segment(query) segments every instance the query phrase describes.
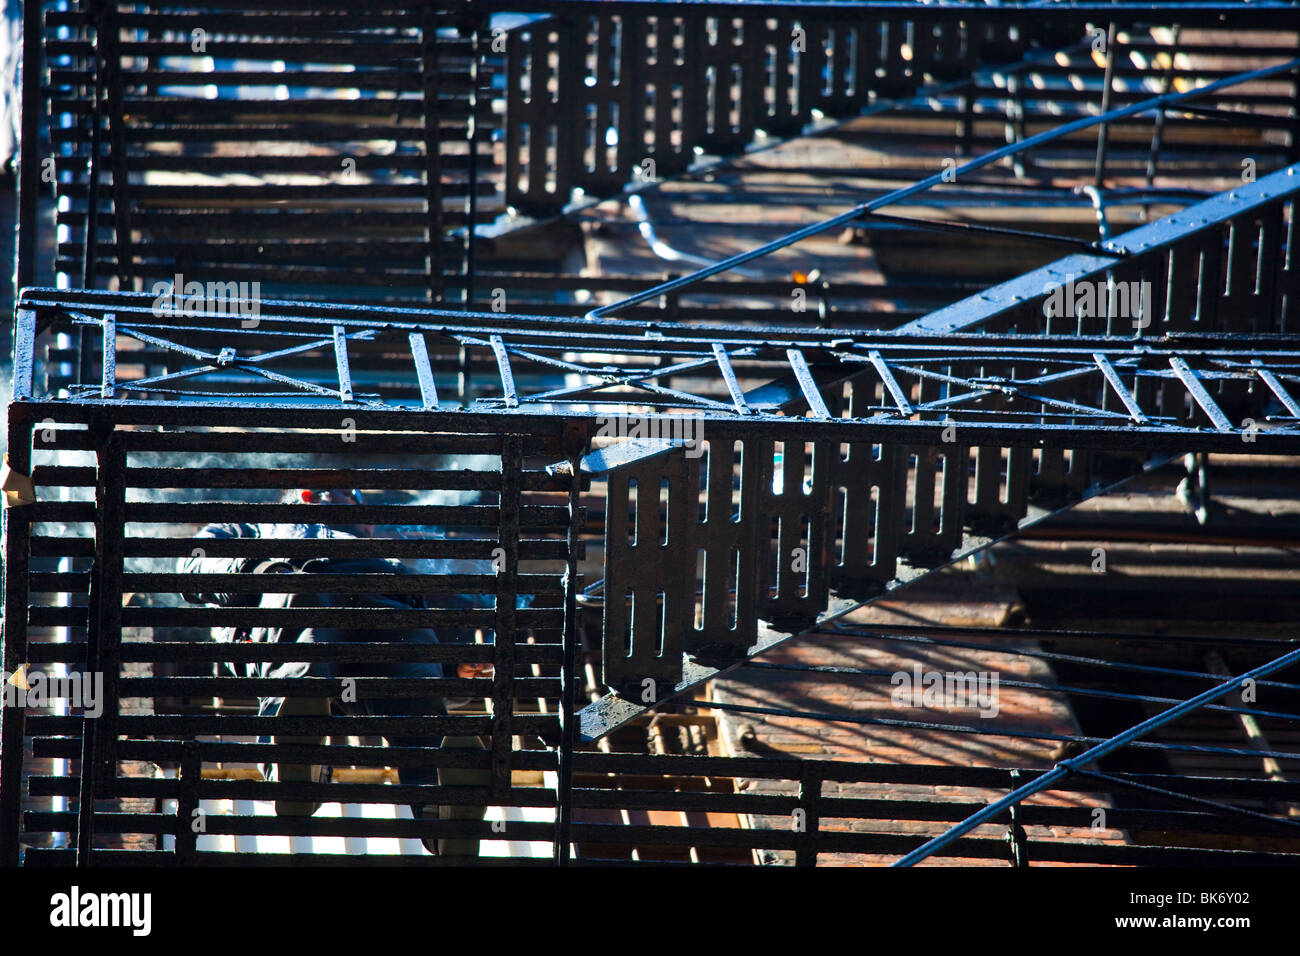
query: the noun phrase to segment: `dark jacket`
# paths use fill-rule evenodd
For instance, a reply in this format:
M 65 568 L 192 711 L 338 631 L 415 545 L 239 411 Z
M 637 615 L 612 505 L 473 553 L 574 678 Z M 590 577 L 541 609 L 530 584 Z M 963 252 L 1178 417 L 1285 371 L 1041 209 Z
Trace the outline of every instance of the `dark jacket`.
M 491 595 L 444 594 L 428 596 L 382 594 L 276 593 L 265 590 L 267 582 L 258 582 L 264 586 L 256 591 L 227 593 L 200 591 L 181 592 L 186 601 L 210 605 L 274 608 L 311 607 L 422 609 L 428 607 L 459 609 L 493 606 Z M 357 643 L 472 643 L 473 629 L 444 628 L 441 635 L 426 627 L 383 629 L 312 627 L 214 627 L 212 637 L 218 641 Z M 181 562 L 182 573 L 333 574 L 413 574 L 412 570 L 401 562 L 384 558 L 291 560 L 270 558 L 209 557 L 199 551 Z M 245 676 L 283 678 L 310 676 L 333 677 L 353 676 L 434 677 L 443 676 L 437 663 L 349 663 L 340 667 L 326 663 L 287 662 L 275 663 L 247 663 Z M 197 536 L 218 539 L 241 538 L 283 539 L 350 538 L 356 537 L 322 525 L 254 524 L 209 524 Z M 454 573 L 450 562 L 434 561 L 433 573 Z

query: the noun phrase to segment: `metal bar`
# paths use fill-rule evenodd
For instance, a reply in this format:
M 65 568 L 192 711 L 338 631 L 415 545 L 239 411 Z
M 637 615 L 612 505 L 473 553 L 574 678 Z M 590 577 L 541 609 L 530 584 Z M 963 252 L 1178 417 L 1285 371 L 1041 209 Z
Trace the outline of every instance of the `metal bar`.
M 408 337 L 421 393 L 422 404 L 425 409 L 436 410 L 440 407 L 436 387 L 431 368 L 424 335 L 418 332 L 411 332 Z
M 478 185 L 478 132 L 480 41 L 480 30 L 482 21 L 476 18 L 470 27 L 470 62 L 468 115 L 466 119 L 468 148 L 467 165 L 467 176 L 468 184 L 465 207 L 467 221 L 465 242 L 464 273 L 464 285 L 462 291 L 462 302 L 466 310 L 472 309 L 475 294 Z
M 82 288 L 94 288 L 98 245 L 99 159 L 101 151 L 101 117 L 100 113 L 104 83 L 104 60 L 102 47 L 106 4 L 105 0 L 98 0 L 91 7 L 95 38 L 92 45 L 92 56 L 94 79 L 91 89 L 92 101 L 89 118 L 91 124 L 89 154 L 87 160 L 87 199 L 85 212 L 81 282 Z M 78 337 L 78 383 L 90 382 L 90 338 L 88 330 L 83 329 Z
M 179 770 L 179 796 L 177 802 L 175 845 L 176 862 L 183 866 L 193 866 L 197 860 L 196 845 L 199 822 L 200 804 L 198 791 L 202 774 L 201 743 L 195 739 L 182 742 L 182 753 Z
M 441 185 L 442 181 L 440 79 L 438 39 L 438 13 L 434 4 L 420 7 L 421 82 L 426 216 L 428 217 L 426 263 L 428 288 L 427 297 L 430 304 L 441 304 L 444 294 L 444 272 L 442 247 L 444 232 Z
M 1165 109 L 1161 109 L 1157 114 L 1153 126 L 1153 132 L 1146 172 L 1147 186 L 1153 185 L 1156 177 L 1167 117 Z M 1176 24 L 1171 28 L 1171 46 L 1175 52 L 1168 53 L 1168 67 L 1161 78 L 1161 93 L 1167 93 L 1172 85 L 1175 68 L 1175 58 L 1182 25 Z M 1147 215 L 1148 207 L 1143 204 L 1143 217 Z
M 1193 90 L 1166 94 L 1112 110 L 1097 116 L 1083 118 L 999 148 L 952 168 L 947 169 L 837 215 L 794 231 L 778 239 L 676 279 L 668 281 L 587 313 L 588 320 L 602 318 L 626 308 L 683 288 L 831 229 L 848 225 L 865 214 L 901 201 L 957 176 L 995 163 L 1004 158 L 1096 125 L 1133 116 L 1164 105 L 1206 95 L 1226 87 L 1265 78 L 1300 66 L 1300 59 L 1293 59 L 1281 64 L 1224 78 Z
M 1256 359 L 1251 362 L 1258 376 L 1273 392 L 1292 415 L 1300 417 L 1300 404 L 1290 394 L 1274 374 L 1270 371 L 1261 367 L 1261 363 Z
M 115 315 L 111 313 L 106 313 L 103 319 L 102 354 L 102 372 L 100 392 L 101 398 L 110 399 L 114 397 L 116 381 L 116 328 Z
M 1050 651 L 1017 648 L 1003 650 L 1008 654 L 1050 661 L 1062 661 L 1117 671 L 1213 681 L 1222 676 L 1206 671 L 1197 671 L 1132 663 L 1125 663 Z M 940 640 L 904 634 L 922 634 L 932 628 L 912 628 L 892 624 L 888 631 L 866 632 L 841 626 L 837 623 L 835 627 L 835 634 L 848 634 L 882 641 L 977 650 L 987 645 L 972 642 L 952 640 Z M 1262 680 L 1259 686 L 1271 686 L 1287 690 L 1300 690 L 1300 685 Z M 948 629 L 938 629 L 943 633 Z
M 342 402 L 349 402 L 353 400 L 353 392 L 347 348 L 347 341 L 346 330 L 343 326 L 335 325 L 333 329 L 333 342 L 339 387 L 339 397 Z
M 1018 868 L 1029 866 L 1028 853 L 1028 842 L 1026 832 L 1021 824 L 1020 804 L 1013 804 L 1010 808 L 1010 819 L 1007 834 L 1007 839 L 1009 846 L 1011 866 Z M 1010 774 L 1013 784 L 1018 784 L 1021 778 L 1021 770 L 1013 769 Z
M 798 809 L 803 811 L 802 829 L 797 829 L 798 835 L 795 865 L 799 867 L 815 867 L 817 863 L 822 794 L 821 793 L 823 781 L 820 765 L 811 760 L 803 764 L 799 782 Z
M 567 866 L 570 860 L 573 807 L 573 775 L 577 733 L 576 706 L 585 683 L 578 670 L 578 611 L 576 599 L 581 583 L 579 575 L 578 558 L 581 542 L 583 513 L 580 494 L 582 483 L 579 454 L 574 452 L 569 459 L 570 482 L 568 500 L 570 519 L 568 534 L 565 588 L 565 621 L 561 670 L 560 707 L 561 736 L 558 747 L 557 776 L 557 801 L 554 858 L 558 866 Z
M 787 355 L 801 390 L 808 403 L 810 409 L 815 417 L 821 419 L 828 419 L 832 417 L 822 397 L 803 354 L 799 349 L 787 349 Z
M 1272 129 L 1291 129 L 1295 127 L 1295 118 L 1270 116 L 1249 113 L 1245 111 L 1210 107 L 1180 106 L 1172 112 L 1186 113 L 1195 116 L 1231 122 L 1241 122 L 1254 126 Z
M 726 349 L 722 344 L 714 343 L 712 349 L 720 371 L 737 410 L 740 414 L 745 415 L 752 411 L 747 402 L 743 391 L 740 387 Z
M 36 313 L 29 309 L 19 308 L 16 315 L 12 400 L 16 402 L 31 399 L 33 392 L 34 360 L 36 329 Z
M 118 6 L 115 0 L 105 3 L 102 44 L 103 65 L 105 73 L 109 136 L 109 155 L 112 180 L 114 223 L 118 278 L 121 285 L 129 287 L 133 282 L 132 226 L 132 201 L 128 187 L 127 149 L 124 125 L 126 120 L 119 48 Z
M 75 861 L 78 867 L 90 867 L 94 865 L 94 810 L 100 763 L 97 747 L 97 732 L 92 721 L 83 714 L 80 730 L 80 775 L 78 791 L 77 832 Z M 102 562 L 96 560 L 91 569 L 88 602 L 88 620 L 86 644 L 86 666 L 90 673 L 102 673 L 102 652 L 103 644 L 102 615 L 96 612 L 103 602 L 103 583 Z
M 1103 422 L 1042 423 L 1042 412 L 1014 413 L 984 413 L 952 417 L 973 445 L 1178 452 L 1244 453 L 1241 436 L 1245 429 L 1220 432 L 1153 421 L 1152 426 L 1115 429 L 1111 418 Z M 884 418 L 815 420 L 753 410 L 746 417 L 709 416 L 709 427 L 715 437 L 768 437 L 787 441 L 796 433 L 801 441 L 832 440 L 941 446 L 945 422 L 938 420 L 913 421 L 892 417 Z M 358 428 L 403 432 L 438 429 L 464 432 L 550 429 L 568 421 L 598 422 L 608 411 L 577 411 L 567 408 L 531 408 L 525 412 L 477 404 L 468 410 L 436 412 L 368 405 L 355 411 Z M 216 406 L 119 400 L 32 402 L 33 411 L 41 415 L 58 415 L 68 422 L 84 421 L 110 407 L 120 424 L 194 425 L 208 423 L 219 410 Z M 239 411 L 248 428 L 338 428 L 337 412 L 286 402 L 262 400 Z M 1300 454 L 1300 433 L 1294 425 L 1253 431 L 1255 453 Z M 671 413 L 646 414 L 645 419 L 671 427 Z M 321 389 L 319 393 L 337 399 L 337 391 Z
M 960 0 L 939 0 L 924 5 L 924 16 L 949 22 L 972 20 L 1003 25 L 1024 23 L 1026 16 L 1043 19 L 1059 14 L 1071 22 L 1113 15 L 1127 15 L 1125 22 L 1146 23 L 1151 21 L 1153 5 L 1143 0 L 1120 0 L 1114 3 L 1084 2 L 1045 6 L 1034 0 L 975 6 Z M 653 16 L 662 12 L 662 0 L 473 0 L 480 11 L 599 15 L 604 14 Z M 840 0 L 810 0 L 799 4 L 799 15 L 808 19 L 834 22 L 848 11 L 903 19 L 918 14 L 916 0 L 861 0 L 849 4 Z M 693 16 L 770 17 L 789 13 L 789 0 L 711 0 L 691 4 L 690 12 Z M 1263 28 L 1279 29 L 1282 23 L 1296 23 L 1296 7 L 1284 2 L 1266 0 L 1232 12 L 1233 17 Z M 1223 3 L 1191 2 L 1175 6 L 1177 19 L 1205 24 L 1221 24 L 1224 14 Z
M 3 653 L 0 670 L 11 673 L 28 662 L 28 623 L 30 543 L 31 539 L 30 506 L 4 507 L 0 515 L 3 531 L 4 559 L 3 574 L 4 602 Z M 19 841 L 22 801 L 22 772 L 26 720 L 24 707 L 0 707 L 0 865 L 12 867 L 19 863 Z M 9 411 L 7 452 L 10 468 L 20 474 L 31 474 L 34 417 L 21 414 L 21 406 L 14 405 Z
M 750 363 L 782 370 L 786 366 L 773 352 L 783 348 L 813 349 L 845 363 L 865 363 L 873 349 L 895 362 L 947 364 L 956 361 L 987 364 L 1008 356 L 1074 366 L 1061 374 L 1078 375 L 1091 366 L 1093 351 L 1113 355 L 1127 363 L 1186 352 L 1217 360 L 1238 360 L 1253 355 L 1290 366 L 1300 365 L 1300 335 L 1238 331 L 1185 334 L 1143 342 L 1140 350 L 1128 336 L 1057 334 L 1048 337 L 1012 332 L 989 334 L 960 331 L 943 334 L 909 331 L 843 330 L 716 325 L 700 328 L 684 326 L 667 333 L 656 332 L 655 323 L 608 321 L 605 331 L 587 330 L 582 319 L 534 319 L 530 322 L 503 322 L 497 327 L 470 327 L 454 330 L 428 323 L 407 322 L 400 327 L 452 338 L 472 346 L 488 346 L 492 335 L 512 337 L 508 350 L 567 372 L 577 372 L 623 384 L 705 368 L 715 363 L 714 344 L 739 351 Z M 266 337 L 307 339 L 304 345 L 228 361 L 251 365 L 331 344 L 332 338 L 317 340 L 316 321 L 287 317 L 263 317 L 261 333 L 239 333 L 255 349 Z M 101 304 L 118 318 L 120 332 L 153 346 L 212 363 L 221 356 L 141 331 L 148 324 L 121 322 L 122 313 L 136 312 L 136 304 L 117 300 Z M 562 354 L 576 349 L 618 352 L 600 364 L 579 364 L 545 357 L 540 349 Z M 176 335 L 233 332 L 207 326 L 158 327 Z M 1201 373 L 1213 377 L 1253 378 L 1253 370 L 1243 366 Z M 373 337 L 372 328 L 362 327 L 347 337 L 369 342 Z M 100 326 L 103 319 L 78 316 L 76 325 Z M 1017 381 L 1044 385 L 1060 377 L 1045 376 Z M 376 321 L 368 316 L 353 325 L 364 326 Z M 653 367 L 666 359 L 674 364 Z
M 40 154 L 40 137 L 43 96 L 43 65 L 42 61 L 43 11 L 41 3 L 28 0 L 23 5 L 22 72 L 18 178 L 18 218 L 15 257 L 16 292 L 36 282 L 37 249 L 42 167 L 45 161 Z
M 1020 731 L 1005 727 L 940 723 L 928 721 L 856 716 L 819 711 L 807 711 L 726 703 L 711 703 L 695 702 L 694 706 L 708 709 L 829 723 L 841 723 L 865 726 L 878 726 L 909 730 L 987 737 L 1001 737 L 1026 740 L 1083 743 L 1098 742 L 1101 738 L 1044 732 Z M 1284 760 L 1300 759 L 1300 752 L 1221 747 L 1205 745 L 1137 741 L 1128 745 L 1135 749 L 1162 752 L 1207 754 L 1255 758 L 1263 757 Z
M 1004 125 L 1005 139 L 1008 144 L 1022 143 L 1026 135 L 1026 114 L 1023 91 L 1024 83 L 1018 71 L 1006 75 L 1007 103 L 1006 110 L 1007 120 Z M 1011 166 L 1016 180 L 1025 180 L 1029 178 L 1024 156 L 1017 154 L 1011 157 Z
M 972 80 L 964 89 L 961 98 L 962 110 L 958 138 L 958 151 L 961 156 L 970 156 L 973 151 L 973 146 L 975 119 L 975 108 L 978 97 L 978 85 Z
M 1136 402 L 1132 395 L 1124 385 L 1115 368 L 1104 354 L 1099 352 L 1093 354 L 1094 361 L 1107 381 L 1126 407 L 1133 421 L 1141 425 L 1148 424 L 1148 419 Z
M 77 866 L 94 866 L 95 799 L 113 795 L 111 782 L 116 776 L 116 714 L 118 707 L 117 655 L 115 646 L 120 640 L 123 518 L 126 455 L 121 433 L 110 426 L 96 430 L 97 462 L 95 533 L 95 555 L 87 604 L 86 665 L 89 673 L 103 676 L 104 711 L 96 718 L 85 714 L 80 718 L 81 751 L 76 856 Z
M 1111 20 L 1108 25 L 1106 37 L 1106 55 L 1101 106 L 1100 108 L 1102 115 L 1109 114 L 1113 88 L 1115 50 L 1117 43 L 1117 26 L 1115 21 Z M 1109 122 L 1103 122 L 1099 125 L 1094 175 L 1094 186 L 1100 190 L 1104 184 L 1109 126 Z
M 983 823 L 995 818 L 1010 806 L 1047 789 L 1070 774 L 1142 737 L 1149 732 L 1165 725 L 1239 688 L 1243 681 L 1259 678 L 1283 669 L 1300 660 L 1300 648 L 1218 685 L 1129 729 L 1106 740 L 1076 757 L 1060 762 L 1050 771 L 993 803 L 896 861 L 892 866 L 905 867 L 914 865 L 948 846 Z
M 501 335 L 493 334 L 489 339 L 495 356 L 501 380 L 504 400 L 506 407 L 515 408 L 519 404 L 509 356 Z
M 1080 251 L 1123 259 L 1126 253 L 1106 249 L 1097 244 L 1069 237 L 1033 231 L 953 221 L 930 220 L 895 216 L 873 212 L 869 214 L 867 221 L 877 220 L 933 232 L 1003 236 L 1033 242 L 1057 245 Z
M 1181 698 L 1126 693 L 1118 691 L 1099 690 L 1078 686 L 1014 680 L 1000 679 L 999 686 L 1114 700 L 1126 700 L 1147 703 L 1177 703 Z M 750 661 L 744 666 L 755 669 L 798 673 L 823 673 L 868 678 L 891 678 L 895 672 L 879 669 L 802 665 L 784 665 L 761 661 Z M 1281 720 L 1300 720 L 1300 714 L 1212 704 L 1206 705 L 1205 710 L 1244 715 L 1251 717 L 1269 717 Z M 1016 653 L 1000 649 L 1000 653 Z
M 874 349 L 868 352 L 869 360 L 876 370 L 881 378 L 883 383 L 896 403 L 900 416 L 909 417 L 914 414 L 914 410 L 905 392 L 897 381 L 879 350 Z
M 1300 827 L 1300 820 L 1289 818 L 1281 818 L 1225 803 L 1206 799 L 1096 771 L 1092 771 L 1080 768 L 1073 771 L 1076 775 L 1098 780 L 1141 792 L 1167 798 L 1171 801 L 1187 803 L 1220 813 L 1239 815 L 1275 826 L 1282 830 Z
M 241 368 L 259 363 L 264 363 L 291 355 L 313 350 L 332 343 L 332 337 L 253 356 L 233 358 L 228 364 Z M 217 362 L 219 356 L 143 333 L 134 328 L 122 327 L 119 331 L 144 343 L 168 350 L 173 350 L 192 358 Z M 147 385 L 154 385 L 215 371 L 222 367 L 219 363 L 179 370 L 160 375 L 131 381 L 130 386 L 137 389 Z M 371 337 L 367 331 L 353 333 L 350 337 L 367 341 Z
M 755 327 L 752 322 L 670 326 L 639 320 L 606 319 L 596 324 L 578 317 L 452 311 L 266 301 L 256 331 L 204 324 L 211 316 L 194 316 L 191 323 L 161 322 L 151 316 L 154 299 L 149 293 L 80 292 L 75 290 L 27 289 L 18 302 L 19 307 L 37 310 L 46 326 L 69 315 L 89 324 L 100 324 L 89 312 L 114 311 L 123 329 L 152 329 L 172 335 L 209 331 L 253 342 L 272 337 L 330 341 L 330 329 L 339 323 L 352 330 L 350 337 L 399 332 L 421 331 L 446 338 L 510 335 L 513 349 L 549 347 L 563 351 L 616 351 L 641 362 L 635 373 L 646 378 L 665 373 L 646 360 L 682 345 L 693 346 L 698 355 L 707 356 L 714 341 L 730 346 L 821 348 L 831 352 L 868 345 L 882 349 L 950 344 L 970 352 L 981 347 L 995 353 L 1005 346 L 1039 350 L 1061 341 L 1073 348 L 1113 350 L 1133 346 L 1129 337 L 1112 335 L 1054 335 L 1045 340 L 1009 333 L 991 349 L 992 338 L 967 331 L 978 322 L 1003 311 L 1014 294 L 1023 305 L 1031 285 L 1035 296 L 1044 296 L 1053 284 L 1043 280 L 1051 269 L 1076 271 L 1075 280 L 1115 268 L 1105 256 L 1068 257 L 893 329 L 864 327 L 828 329 L 806 326 Z M 1299 164 L 1192 207 L 1176 215 L 1136 229 L 1125 237 L 1161 253 L 1203 225 L 1283 204 L 1300 189 Z M 1222 331 L 1182 332 L 1176 346 L 1285 352 L 1296 348 L 1300 338 L 1293 332 L 1265 339 L 1245 327 Z M 941 326 L 933 322 L 959 306 L 972 313 L 968 324 Z M 192 349 L 185 354 L 211 361 L 216 355 Z M 1176 341 L 1168 339 L 1151 345 L 1170 350 Z M 668 367 L 669 372 L 696 367 L 683 364 Z M 155 338 L 160 348 L 181 347 Z
M 96 513 L 95 529 L 96 563 L 100 571 L 99 603 L 88 602 L 90 618 L 98 623 L 99 637 L 96 670 L 102 674 L 105 705 L 102 713 L 87 730 L 95 736 L 94 755 L 99 762 L 91 775 L 97 797 L 115 796 L 113 785 L 117 775 L 117 737 L 120 660 L 123 615 L 122 608 L 126 511 L 126 475 L 127 457 L 123 430 L 112 428 L 102 438 L 97 454 Z M 86 764 L 81 771 L 86 776 Z
M 1106 208 L 1106 198 L 1102 189 L 1090 184 L 1086 184 L 1077 188 L 1090 199 L 1094 208 L 1098 225 L 1099 243 L 1098 247 L 1104 250 L 1104 246 L 1100 245 L 1108 242 L 1112 239 L 1108 215 Z
M 1224 641 L 1227 645 L 1276 648 L 1277 639 L 1269 637 L 1256 638 L 1207 634 L 1194 635 L 1181 633 L 1176 637 L 1130 631 L 1090 630 L 1075 628 L 1055 628 L 1017 627 L 1012 633 L 1003 628 L 959 625 L 941 625 L 935 624 L 915 625 L 889 624 L 887 633 L 898 634 L 935 635 L 1014 638 L 1028 641 L 1057 640 L 1144 642 L 1217 646 Z M 849 630 L 837 627 L 837 633 L 854 633 L 860 636 L 875 637 L 876 633 L 860 630 Z M 752 666 L 781 667 L 796 665 L 756 664 Z M 1007 653 L 1023 653 L 1023 651 L 1007 649 Z M 1214 677 L 1207 672 L 1200 676 Z M 969 644 L 972 649 L 981 645 Z
M 494 662 L 491 755 L 491 792 L 496 797 L 504 796 L 510 788 L 510 768 L 513 745 L 515 647 L 518 639 L 516 631 L 521 496 L 520 473 L 522 466 L 522 445 L 519 435 L 508 435 L 503 438 L 501 454 L 500 521 L 498 540 L 501 562 L 496 600 L 497 622 L 494 635 Z
M 103 97 L 105 62 L 103 52 L 103 35 L 105 31 L 106 8 L 110 0 L 96 0 L 92 7 L 95 36 L 92 47 L 94 79 L 92 90 L 93 97 L 89 118 L 91 126 L 89 155 L 87 162 L 87 197 L 81 281 L 82 288 L 90 289 L 95 287 L 95 272 L 98 243 L 98 194 L 100 174 L 99 161 L 101 150 L 101 104 Z M 82 335 L 82 348 L 86 346 L 86 335 Z M 84 374 L 86 357 L 82 356 Z
M 1233 432 L 1233 426 L 1204 387 L 1196 373 L 1186 363 L 1182 358 L 1175 356 L 1169 359 L 1169 364 L 1202 409 L 1220 432 Z

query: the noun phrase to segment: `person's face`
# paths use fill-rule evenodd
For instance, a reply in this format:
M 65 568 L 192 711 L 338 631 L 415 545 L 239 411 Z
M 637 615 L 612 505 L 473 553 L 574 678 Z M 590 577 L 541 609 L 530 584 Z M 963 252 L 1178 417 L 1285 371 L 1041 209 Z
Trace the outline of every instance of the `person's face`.
M 335 504 L 343 504 L 347 505 L 359 503 L 357 493 L 353 491 L 336 489 L 332 490 L 303 491 L 304 500 L 310 503 Z
M 303 502 L 317 504 L 342 505 L 356 505 L 360 503 L 358 492 L 352 490 L 333 489 L 329 490 L 304 490 L 302 494 Z M 374 525 L 364 524 L 353 525 L 358 536 L 369 537 L 374 537 Z

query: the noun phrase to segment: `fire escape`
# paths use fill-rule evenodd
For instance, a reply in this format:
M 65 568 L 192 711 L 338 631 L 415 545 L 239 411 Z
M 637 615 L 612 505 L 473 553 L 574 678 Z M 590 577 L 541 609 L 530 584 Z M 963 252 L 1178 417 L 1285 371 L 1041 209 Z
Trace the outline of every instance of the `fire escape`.
M 1271 456 L 1281 474 L 1300 453 L 1299 271 L 1292 234 L 1299 191 L 1300 12 L 1269 2 L 1233 10 L 1126 4 L 699 4 L 686 11 L 643 0 L 292 5 L 86 3 L 28 5 L 18 271 L 6 479 L 3 667 L 104 675 L 105 713 L 6 707 L 0 715 L 0 843 L 5 863 L 281 861 L 298 854 L 354 854 L 350 862 L 447 862 L 421 852 L 420 836 L 465 836 L 537 865 L 663 858 L 745 864 L 777 852 L 804 866 L 821 857 L 1156 864 L 1287 863 L 1297 851 L 1300 754 L 1278 743 L 1297 720 L 1296 641 L 1226 635 L 1181 693 L 1137 695 L 1127 683 L 1091 690 L 1157 707 L 1118 733 L 1025 733 L 1010 724 L 861 712 L 809 713 L 712 696 L 716 683 L 762 667 L 775 651 L 853 633 L 859 614 L 1066 513 L 1186 460 L 1192 500 L 1208 457 Z M 949 738 L 1036 736 L 1063 746 L 1047 765 L 827 759 L 728 751 L 710 713 L 852 722 Z M 339 679 L 225 677 L 224 662 L 372 663 L 381 659 L 493 663 L 493 678 L 355 679 L 360 696 L 465 695 L 478 702 L 444 716 L 256 716 L 257 696 L 337 696 Z M 376 526 L 375 537 L 218 541 L 195 536 L 205 523 L 326 521 L 314 505 L 281 503 L 285 488 L 363 488 L 366 502 L 328 519 Z M 416 574 L 254 580 L 177 573 L 196 547 L 217 558 L 395 558 Z M 422 627 L 476 630 L 474 645 L 218 644 L 209 629 L 327 626 L 375 631 Z M 195 587 L 423 596 L 423 609 L 195 607 L 176 597 Z M 879 157 L 871 185 L 844 187 L 836 170 L 764 163 L 825 142 L 865 142 Z M 1255 774 L 1118 769 L 1102 762 L 1124 748 L 1159 755 L 1209 754 L 1255 762 Z M 1056 639 L 1070 635 L 892 627 L 861 632 L 863 642 Z M 873 274 L 831 275 L 802 250 L 836 236 L 849 255 L 871 250 Z M 400 780 L 403 767 L 486 770 L 486 786 L 422 788 Z M 1156 733 L 1207 712 L 1247 728 L 1240 742 Z M 484 822 L 414 820 L 404 805 L 421 800 L 491 807 Z M 329 782 L 265 781 L 255 766 L 290 759 L 334 767 Z M 384 735 L 479 735 L 484 752 L 379 745 Z M 855 786 L 958 788 L 961 799 L 866 799 Z M 286 796 L 339 805 L 335 815 L 275 817 L 264 806 Z M 829 823 L 930 822 L 922 836 Z M 1201 653 L 1200 637 L 1129 635 Z M 772 217 L 750 228 L 725 210 L 757 207 Z M 263 741 L 274 734 L 322 737 L 320 745 Z

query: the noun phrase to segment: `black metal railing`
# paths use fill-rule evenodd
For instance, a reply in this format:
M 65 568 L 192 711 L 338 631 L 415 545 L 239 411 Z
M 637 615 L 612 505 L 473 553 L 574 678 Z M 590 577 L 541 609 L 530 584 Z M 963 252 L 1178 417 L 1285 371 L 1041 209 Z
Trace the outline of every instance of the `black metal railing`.
M 1146 42 L 1151 25 L 1220 23 L 1217 11 L 1118 4 L 1028 10 L 982 5 L 811 4 L 797 16 L 762 4 L 663 5 L 563 1 L 269 11 L 216 3 L 174 11 L 116 3 L 29 6 L 25 50 L 32 64 L 25 96 L 14 389 L 6 473 L 4 665 L 101 676 L 106 710 L 5 707 L 0 717 L 0 861 L 56 864 L 282 862 L 307 852 L 361 863 L 433 861 L 408 840 L 502 841 L 539 863 L 663 858 L 742 864 L 769 850 L 803 865 L 900 857 L 1044 769 L 986 769 L 590 750 L 674 706 L 709 679 L 1181 452 L 1300 454 L 1294 258 L 1295 166 L 1265 174 L 1294 153 L 1295 64 L 1269 44 L 1239 46 L 1221 70 L 1184 59 L 1209 52 L 1202 41 Z M 1104 243 L 1002 229 L 1020 241 L 1075 246 L 1075 254 L 949 305 L 971 282 L 794 283 L 823 305 L 807 318 L 698 300 L 727 292 L 789 301 L 785 278 L 647 280 L 482 267 L 474 228 L 507 211 L 550 218 L 583 193 L 597 199 L 685 174 L 703 153 L 736 159 L 757 141 L 889 104 L 899 116 L 959 121 L 930 139 L 963 156 L 990 139 L 1020 182 L 1034 161 L 1096 164 L 1096 181 L 1170 160 L 1222 179 L 1223 155 L 1203 127 L 1227 120 L 1255 130 L 1260 178 Z M 953 858 L 1105 863 L 1286 863 L 1291 825 L 1224 805 L 1114 806 L 1109 835 L 1098 837 L 1090 809 L 1125 787 L 1276 804 L 1300 797 L 1285 781 L 1084 774 L 1068 767 L 1069 808 L 1014 802 L 983 821 L 999 828 L 943 844 Z M 80 290 L 34 288 L 37 104 L 47 96 L 59 232 L 55 268 Z M 362 574 L 234 575 L 183 567 L 198 549 L 205 558 L 397 562 Z M 1136 845 L 1120 829 L 1259 837 L 1256 852 Z M 352 634 L 346 641 L 213 642 L 214 629 L 306 631 L 326 626 Z M 539 315 L 468 308 L 506 285 L 519 300 L 563 294 L 576 300 Z M 366 502 L 343 510 L 277 500 L 292 487 L 367 489 Z M 854 228 L 961 229 L 876 215 L 873 199 L 833 221 Z M 196 586 L 248 588 L 251 604 L 187 607 L 178 595 Z M 380 528 L 376 536 L 301 539 L 283 529 L 301 522 Z M 1296 26 L 1293 11 L 1260 3 L 1221 27 Z M 340 714 L 260 713 L 257 699 L 336 700 Z M 281 528 L 267 537 L 210 539 L 199 527 L 229 521 Z M 456 302 L 465 312 L 321 303 L 319 299 Z M 402 632 L 479 632 L 480 644 L 408 644 Z M 1111 131 L 1157 116 L 1150 143 L 1121 150 Z M 272 812 L 275 803 L 371 808 L 367 817 Z M 267 779 L 257 765 L 334 768 L 328 779 Z M 237 672 L 240 664 L 328 667 L 329 677 Z M 969 791 L 901 801 L 890 789 L 907 783 Z M 367 667 L 440 663 L 444 676 L 397 676 Z M 1096 148 L 1065 137 L 1075 117 L 1103 130 Z M 454 820 L 405 817 L 409 805 L 461 807 Z M 1091 55 L 1094 24 L 1114 24 L 1104 66 Z M 495 665 L 491 679 L 447 676 L 460 661 Z M 585 312 L 578 293 L 638 295 Z M 497 31 L 492 16 L 517 11 L 547 15 Z M 426 703 L 460 695 L 471 703 L 444 715 Z M 885 198 L 916 197 L 935 177 L 924 176 Z M 381 854 L 346 840 L 399 840 Z M 826 783 L 859 786 L 852 798 L 827 793 Z M 1183 93 L 1213 80 L 1213 98 Z

